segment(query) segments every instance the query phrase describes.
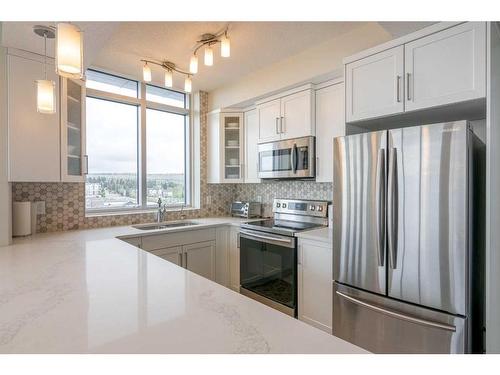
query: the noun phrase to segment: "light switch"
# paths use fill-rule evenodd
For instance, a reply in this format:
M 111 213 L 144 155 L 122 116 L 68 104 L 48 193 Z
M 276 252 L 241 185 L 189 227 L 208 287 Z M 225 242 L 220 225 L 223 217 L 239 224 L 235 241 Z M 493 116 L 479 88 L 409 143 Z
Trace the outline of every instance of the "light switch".
M 39 215 L 45 215 L 46 213 L 46 208 L 45 201 L 35 201 L 36 209 L 36 213 Z

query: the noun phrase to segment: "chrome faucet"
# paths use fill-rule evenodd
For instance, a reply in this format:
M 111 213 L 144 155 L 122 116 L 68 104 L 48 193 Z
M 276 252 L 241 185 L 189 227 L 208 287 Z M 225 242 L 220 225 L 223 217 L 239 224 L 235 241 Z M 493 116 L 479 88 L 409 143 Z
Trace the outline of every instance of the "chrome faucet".
M 181 220 L 185 220 L 186 219 L 186 215 L 183 212 L 185 206 L 186 205 L 182 204 L 180 214 L 180 218 Z
M 158 202 L 157 219 L 157 223 L 162 223 L 160 222 L 166 221 L 166 213 L 167 213 L 165 204 L 162 204 L 162 202 L 161 198 L 158 198 L 157 204 Z

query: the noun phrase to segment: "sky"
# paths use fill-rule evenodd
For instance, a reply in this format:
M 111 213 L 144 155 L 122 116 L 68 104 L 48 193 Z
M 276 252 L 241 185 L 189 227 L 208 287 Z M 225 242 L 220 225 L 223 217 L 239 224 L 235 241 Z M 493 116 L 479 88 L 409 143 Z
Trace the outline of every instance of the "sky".
M 87 153 L 89 157 L 89 173 L 133 173 L 137 172 L 138 107 L 131 105 L 87 97 L 86 110 Z M 147 109 L 147 172 L 157 174 L 176 173 L 184 173 L 184 116 Z

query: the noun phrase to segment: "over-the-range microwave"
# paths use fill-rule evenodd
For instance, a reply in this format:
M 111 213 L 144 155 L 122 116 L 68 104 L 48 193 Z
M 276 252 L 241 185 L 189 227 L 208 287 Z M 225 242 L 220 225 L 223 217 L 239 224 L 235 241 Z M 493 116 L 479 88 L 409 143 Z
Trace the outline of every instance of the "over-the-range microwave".
M 315 137 L 310 136 L 298 138 L 262 143 L 258 145 L 258 164 L 259 168 L 258 175 L 260 179 L 288 179 L 292 178 L 307 179 L 315 177 Z

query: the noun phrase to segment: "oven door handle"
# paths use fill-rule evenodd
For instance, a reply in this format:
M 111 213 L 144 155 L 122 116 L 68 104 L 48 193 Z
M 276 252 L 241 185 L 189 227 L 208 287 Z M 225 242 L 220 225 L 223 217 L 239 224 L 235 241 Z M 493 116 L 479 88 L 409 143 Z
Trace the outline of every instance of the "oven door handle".
M 291 248 L 295 248 L 295 238 L 291 237 L 286 237 L 267 235 L 259 233 L 251 232 L 240 230 L 240 239 L 243 238 L 260 241 L 267 243 L 274 244 Z

